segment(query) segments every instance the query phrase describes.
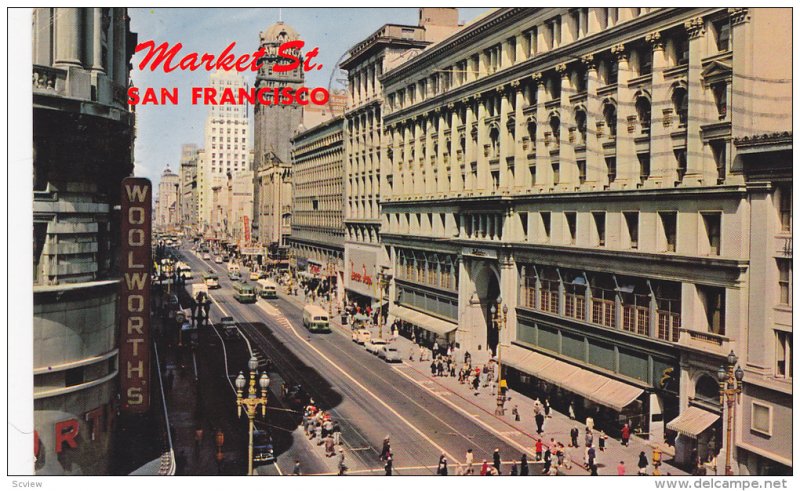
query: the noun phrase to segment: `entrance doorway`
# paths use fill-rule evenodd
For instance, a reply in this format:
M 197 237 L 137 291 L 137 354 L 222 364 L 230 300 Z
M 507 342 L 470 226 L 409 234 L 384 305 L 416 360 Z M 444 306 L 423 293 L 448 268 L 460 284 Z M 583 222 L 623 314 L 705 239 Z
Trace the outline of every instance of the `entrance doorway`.
M 497 348 L 499 341 L 499 332 L 498 327 L 494 321 L 494 315 L 492 311 L 493 306 L 497 310 L 497 300 L 500 295 L 500 289 L 497 277 L 492 271 L 487 268 L 488 275 L 488 280 L 487 293 L 485 297 L 481 299 L 484 306 L 484 310 L 486 318 L 487 334 L 487 346 L 493 356 L 497 356 Z

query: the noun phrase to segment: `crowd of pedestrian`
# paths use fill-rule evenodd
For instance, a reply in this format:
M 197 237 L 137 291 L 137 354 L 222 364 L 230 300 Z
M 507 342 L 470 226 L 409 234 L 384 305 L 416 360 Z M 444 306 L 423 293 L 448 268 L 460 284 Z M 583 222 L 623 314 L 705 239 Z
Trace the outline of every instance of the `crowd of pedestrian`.
M 341 429 L 339 423 L 331 418 L 330 413 L 319 408 L 312 401 L 304 407 L 302 424 L 306 436 L 318 445 L 324 445 L 326 457 L 334 457 L 337 453 L 336 448 L 339 447 L 341 452 Z

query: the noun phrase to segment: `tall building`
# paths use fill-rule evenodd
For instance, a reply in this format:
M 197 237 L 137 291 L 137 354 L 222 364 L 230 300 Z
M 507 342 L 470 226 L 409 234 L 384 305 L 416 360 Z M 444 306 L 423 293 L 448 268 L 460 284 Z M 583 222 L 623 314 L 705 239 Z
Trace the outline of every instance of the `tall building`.
M 134 114 L 126 103 L 130 60 L 138 37 L 130 31 L 126 8 L 37 8 L 32 10 L 33 67 L 33 309 L 34 363 L 33 385 L 36 462 L 33 471 L 38 475 L 82 474 L 109 474 L 119 373 L 117 308 L 120 280 L 117 267 L 120 227 L 112 209 L 120 203 L 121 180 L 133 172 Z
M 297 133 L 292 141 L 293 147 L 292 167 L 293 171 L 291 235 L 288 241 L 299 264 L 307 263 L 307 274 L 321 283 L 326 282 L 339 302 L 343 301 L 344 231 L 343 219 L 344 197 L 343 117 L 339 116 L 310 129 Z
M 256 104 L 254 120 L 255 133 L 254 148 L 254 214 L 253 229 L 254 239 L 265 245 L 276 243 L 283 244 L 283 238 L 290 233 L 291 199 L 291 138 L 297 127 L 303 122 L 303 107 L 294 103 L 289 105 L 279 104 L 268 105 Z M 282 22 L 277 22 L 261 33 L 259 47 L 266 49 L 265 54 L 259 61 L 262 66 L 256 76 L 256 89 L 282 87 L 300 88 L 304 83 L 304 73 L 301 67 L 285 72 L 273 72 L 273 66 L 283 59 L 278 56 L 278 50 L 283 43 L 299 39 L 299 34 L 290 26 Z M 298 51 L 293 49 L 295 57 L 302 58 Z
M 179 175 L 172 172 L 168 166 L 167 166 L 160 176 L 160 181 L 158 185 L 158 195 L 153 218 L 155 227 L 165 230 L 172 230 L 177 229 L 180 225 L 180 219 L 179 198 L 181 194 L 180 189 L 181 180 Z
M 204 229 L 209 226 L 211 218 L 211 190 L 215 178 L 225 179 L 228 173 L 234 174 L 238 172 L 250 170 L 248 145 L 249 135 L 248 103 L 238 105 L 210 105 L 204 131 L 204 157 L 198 160 L 198 217 L 200 228 Z M 247 89 L 245 79 L 235 71 L 216 71 L 210 74 L 210 86 L 220 93 L 225 89 L 230 89 L 236 94 L 240 88 Z
M 182 144 L 179 177 L 180 186 L 179 191 L 180 224 L 184 231 L 191 233 L 196 228 L 197 222 L 197 198 L 198 190 L 197 186 L 198 160 L 198 147 L 194 144 Z
M 479 362 L 495 357 L 502 363 L 510 388 L 547 397 L 561 411 L 573 403 L 579 419 L 591 416 L 598 427 L 615 436 L 624 420 L 642 437 L 674 446 L 676 464 L 690 466 L 692 458 L 719 454 L 720 475 L 730 447 L 736 473 L 790 472 L 791 396 L 791 244 L 791 144 L 791 125 L 790 15 L 786 9 L 597 8 L 503 8 L 489 13 L 381 76 L 384 102 L 380 183 L 381 238 L 391 254 L 390 314 L 402 320 L 404 331 L 428 342 L 450 342 Z M 717 371 L 734 350 L 744 371 L 744 401 L 735 407 L 732 427 L 720 399 Z M 348 236 L 370 240 L 371 230 L 350 217 L 372 217 L 377 205 L 351 190 L 371 189 L 358 168 L 348 171 Z M 362 134 L 348 126 L 349 146 Z
M 378 276 L 390 267 L 388 251 L 380 245 L 380 161 L 383 109 L 383 95 L 380 78 L 387 71 L 418 53 L 433 42 L 438 41 L 458 28 L 458 10 L 454 8 L 421 8 L 419 26 L 386 24 L 349 50 L 348 57 L 339 66 L 348 72 L 349 100 L 344 121 L 345 161 L 345 286 L 348 297 L 363 304 L 382 303 L 377 300 L 385 296 L 378 291 Z

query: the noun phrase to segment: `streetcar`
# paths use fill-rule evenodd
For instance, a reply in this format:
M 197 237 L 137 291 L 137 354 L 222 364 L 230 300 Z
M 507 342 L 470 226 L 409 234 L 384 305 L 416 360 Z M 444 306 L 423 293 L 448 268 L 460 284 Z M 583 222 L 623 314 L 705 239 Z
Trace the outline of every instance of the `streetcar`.
M 259 290 L 259 297 L 267 299 L 273 298 L 272 299 L 278 298 L 277 289 L 277 285 L 273 281 L 266 279 L 261 279 L 257 282 Z
M 244 282 L 235 282 L 232 284 L 234 292 L 234 298 L 241 303 L 256 303 L 256 293 L 254 288 L 250 285 Z
M 331 333 L 328 313 L 322 308 L 316 305 L 306 305 L 303 312 L 303 324 L 311 333 Z
M 208 272 L 208 273 L 203 274 L 203 281 L 209 289 L 216 289 L 220 288 L 218 277 L 215 273 Z

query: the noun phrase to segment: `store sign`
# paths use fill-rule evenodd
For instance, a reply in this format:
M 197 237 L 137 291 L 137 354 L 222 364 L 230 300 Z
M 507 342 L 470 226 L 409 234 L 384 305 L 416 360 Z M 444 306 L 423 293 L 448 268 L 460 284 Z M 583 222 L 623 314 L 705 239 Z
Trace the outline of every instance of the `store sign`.
M 357 271 L 355 267 L 353 262 L 351 260 L 351 280 L 357 282 L 362 283 L 370 287 L 373 283 L 372 275 L 367 274 L 367 269 L 365 264 L 361 264 L 361 272 Z
M 467 247 L 462 249 L 462 255 L 465 256 L 493 259 L 497 259 L 497 255 L 496 251 L 490 249 L 486 249 L 471 247 Z
M 150 298 L 151 270 L 152 186 L 148 178 L 127 178 L 122 181 L 121 204 L 121 273 L 123 278 L 120 296 L 120 338 L 119 349 L 121 410 L 132 413 L 140 413 L 148 410 L 150 402 L 149 392 Z
M 347 251 L 347 258 L 345 278 L 345 288 L 349 289 L 357 293 L 375 298 L 377 296 L 376 283 L 376 277 L 378 254 L 372 251 L 354 248 Z
M 244 234 L 245 242 L 249 244 L 251 240 L 251 233 L 249 223 L 249 217 L 246 215 L 242 216 L 243 222 Z

